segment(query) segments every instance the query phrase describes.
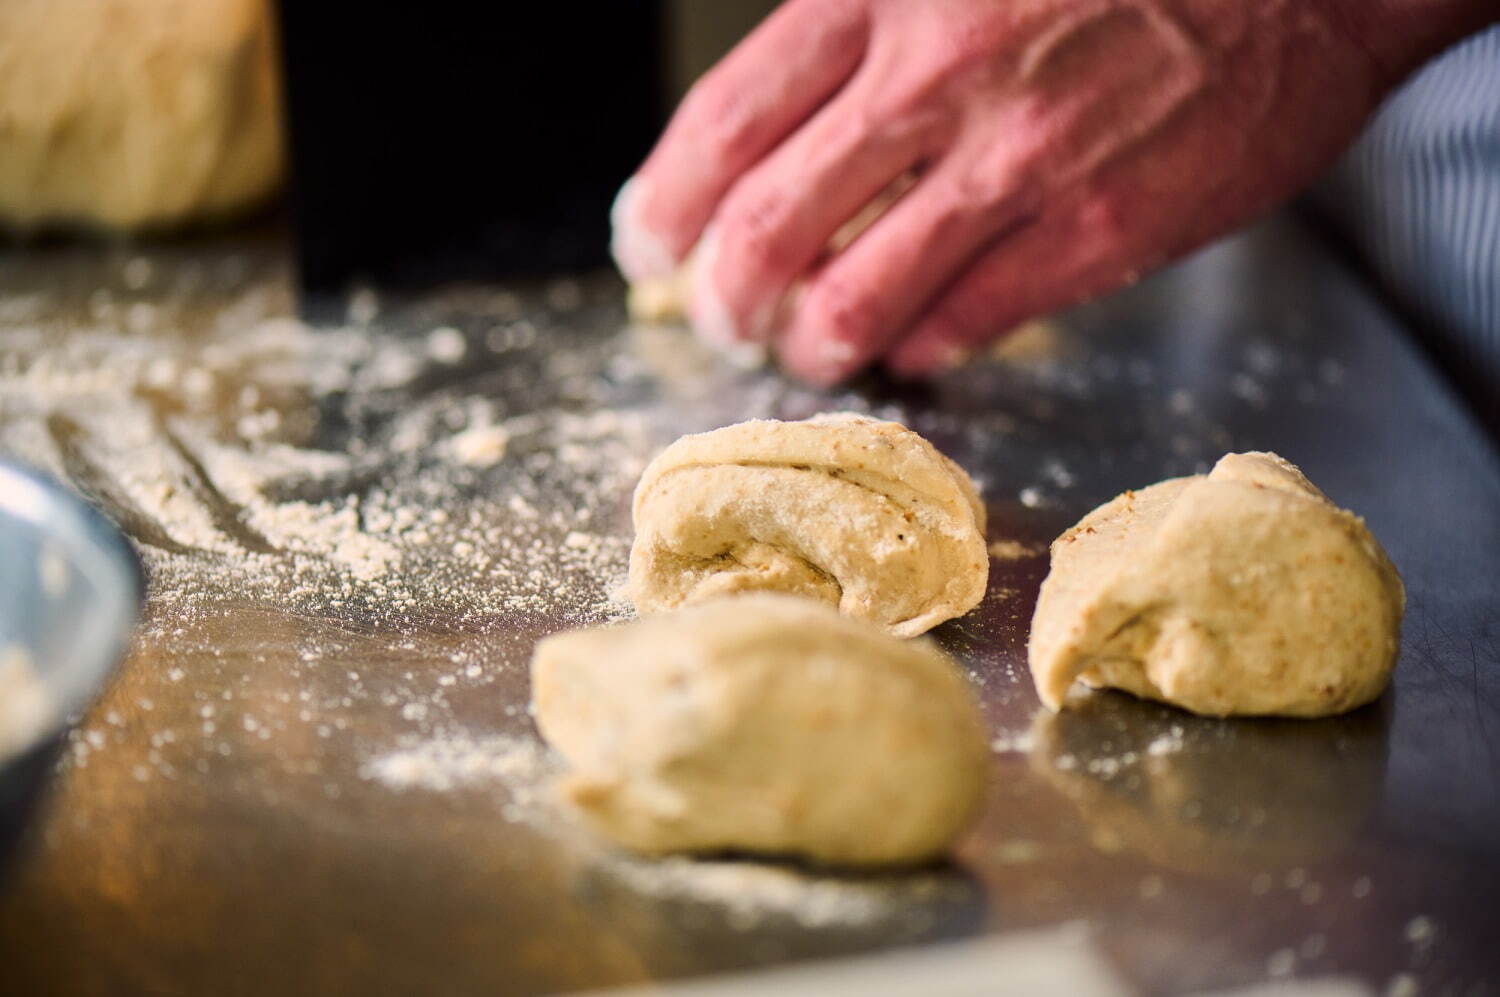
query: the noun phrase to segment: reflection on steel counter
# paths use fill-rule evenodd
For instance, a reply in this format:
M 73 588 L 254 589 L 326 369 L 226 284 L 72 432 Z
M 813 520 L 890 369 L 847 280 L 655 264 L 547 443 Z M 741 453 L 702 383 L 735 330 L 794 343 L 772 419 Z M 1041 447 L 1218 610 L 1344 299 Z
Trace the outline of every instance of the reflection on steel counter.
M 63 736 L 77 715 L 95 699 L 129 644 L 140 609 L 142 585 L 139 563 L 121 536 L 102 515 L 45 474 L 8 460 L 0 460 L 0 884 L 6 880 L 13 847 L 17 843 L 60 756 Z
M 1385 776 L 1389 699 L 1341 717 L 1316 721 L 1275 719 L 1227 720 L 1203 718 L 1115 693 L 1095 693 L 1075 702 L 1063 713 L 1039 712 L 1032 726 L 1031 768 L 1075 804 L 1103 847 L 1132 851 L 1159 866 L 1197 874 L 1242 877 L 1248 868 L 1275 875 L 1291 867 L 1322 861 L 1348 843 L 1376 806 Z
M 326 327 L 291 319 L 293 274 L 279 235 L 144 249 L 59 247 L 37 255 L 0 255 L 0 444 L 131 504 L 151 582 L 145 624 L 119 677 L 70 741 L 52 804 L 0 904 L 0 962 L 16 992 L 328 992 L 538 993 L 731 970 L 1086 919 L 1113 969 L 1140 991 L 1215 990 L 1288 974 L 1459 989 L 1495 975 L 1491 906 L 1500 881 L 1493 757 L 1500 687 L 1487 628 L 1500 593 L 1487 553 L 1500 546 L 1500 472 L 1493 454 L 1369 296 L 1285 219 L 1223 244 L 1120 295 L 1061 317 L 1030 349 L 903 389 L 871 380 L 829 395 L 719 363 L 678 332 L 627 327 L 618 282 L 608 275 L 461 287 L 417 296 L 363 291 Z M 824 877 L 793 866 L 635 861 L 604 850 L 547 805 L 544 760 L 527 708 L 526 660 L 542 635 L 627 614 L 609 595 L 627 565 L 630 491 L 649 456 L 681 434 L 761 416 L 795 419 L 841 408 L 903 421 L 974 473 L 986 501 L 995 558 L 985 601 L 932 633 L 974 678 L 994 743 L 987 808 L 949 867 L 876 883 Z M 1120 697 L 1032 732 L 1038 703 L 1026 673 L 1025 636 L 1049 540 L 1123 485 L 1196 471 L 1227 450 L 1271 448 L 1299 462 L 1336 502 L 1359 509 L 1408 576 L 1411 606 L 1394 690 L 1376 710 L 1296 728 L 1185 719 L 1182 750 L 1172 753 L 1172 715 Z M 1127 728 L 1090 751 L 1080 741 L 1119 722 Z M 1111 781 L 1099 778 L 1124 752 L 1144 753 Z M 1055 771 L 1069 751 L 1086 767 Z

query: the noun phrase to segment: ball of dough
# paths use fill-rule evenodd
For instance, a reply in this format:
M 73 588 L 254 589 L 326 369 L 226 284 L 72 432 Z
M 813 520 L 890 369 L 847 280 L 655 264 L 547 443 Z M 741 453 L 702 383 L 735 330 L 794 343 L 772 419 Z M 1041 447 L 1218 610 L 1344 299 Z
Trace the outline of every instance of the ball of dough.
M 267 196 L 279 182 L 284 164 L 269 0 L 8 0 L 0 5 L 0 221 L 20 229 L 61 224 L 130 229 L 167 226 L 236 212 Z
M 1042 701 L 1059 710 L 1075 678 L 1092 687 L 1113 687 L 1207 715 L 1325 716 L 1353 709 L 1378 697 L 1395 662 L 1405 595 L 1398 573 L 1360 518 L 1334 505 L 1291 464 L 1272 453 L 1225 455 L 1208 475 L 1169 480 L 1137 492 L 1128 492 L 1095 510 L 1053 543 L 1051 572 L 1043 584 L 1032 624 L 1028 661 Z
M 814 602 L 782 595 L 761 593 L 717 601 L 646 621 L 549 637 L 538 645 L 532 664 L 534 709 L 541 733 L 572 765 L 561 791 L 606 836 L 630 848 L 650 853 L 733 851 L 794 855 L 833 865 L 875 865 L 917 862 L 940 854 L 977 811 L 987 767 L 987 743 L 973 693 L 952 662 L 928 641 L 900 642 Z
M 800 422 L 753 421 L 679 439 L 649 464 L 636 488 L 633 510 L 636 536 L 631 553 L 628 594 L 643 616 L 721 596 L 755 589 L 787 592 L 822 601 L 900 637 L 914 636 L 973 608 L 984 595 L 988 574 L 983 508 L 968 475 L 922 438 L 899 424 L 839 413 Z

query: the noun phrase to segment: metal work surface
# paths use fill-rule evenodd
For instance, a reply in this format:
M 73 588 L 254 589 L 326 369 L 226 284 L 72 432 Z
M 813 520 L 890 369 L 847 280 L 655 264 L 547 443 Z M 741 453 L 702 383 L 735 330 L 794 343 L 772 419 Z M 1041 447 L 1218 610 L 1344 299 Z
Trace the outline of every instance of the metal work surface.
M 1388 314 L 1294 222 L 1282 218 L 1129 290 L 1023 334 L 998 355 L 923 388 L 870 383 L 824 395 L 715 361 L 677 330 L 627 328 L 613 278 L 455 289 L 405 301 L 352 292 L 347 324 L 313 331 L 290 319 L 289 270 L 277 235 L 155 250 L 42 249 L 0 257 L 0 447 L 67 478 L 120 521 L 141 551 L 151 583 L 145 623 L 120 677 L 73 734 L 48 807 L 0 900 L 0 960 L 10 993 L 535 993 L 680 977 L 1072 923 L 1124 987 L 1176 991 L 1339 976 L 1378 991 L 1493 992 L 1500 977 L 1494 897 L 1500 881 L 1500 678 L 1493 557 L 1500 548 L 1500 461 Z M 994 559 L 985 603 L 933 634 L 962 660 L 980 689 L 996 749 L 986 811 L 949 866 L 876 877 L 834 876 L 749 861 L 638 860 L 605 849 L 548 801 L 549 761 L 526 714 L 528 653 L 540 634 L 629 615 L 611 596 L 628 557 L 628 494 L 645 460 L 678 435 L 753 417 L 798 417 L 844 408 L 907 421 L 976 475 L 988 503 Z M 1052 537 L 1117 491 L 1205 468 L 1226 450 L 1272 449 L 1295 461 L 1334 499 L 1365 516 L 1402 571 L 1410 598 L 1395 688 L 1373 707 L 1327 721 L 1213 721 L 1106 693 L 1059 717 L 1041 713 L 1025 668 L 1026 629 Z

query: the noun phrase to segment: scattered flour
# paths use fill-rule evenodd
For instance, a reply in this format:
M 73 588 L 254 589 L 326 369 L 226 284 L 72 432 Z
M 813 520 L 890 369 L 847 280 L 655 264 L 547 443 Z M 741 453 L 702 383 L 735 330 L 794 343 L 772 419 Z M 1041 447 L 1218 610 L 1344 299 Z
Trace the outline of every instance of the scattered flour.
M 988 546 L 988 551 L 991 557 L 1000 561 L 1012 561 L 1025 559 L 1043 553 L 1045 549 L 1044 545 L 1029 544 L 1014 540 L 1006 539 L 991 542 Z
M 164 332 L 136 337 L 97 327 L 72 331 L 59 341 L 30 328 L 5 330 L 10 348 L 0 360 L 0 447 L 39 464 L 93 495 L 129 532 L 149 570 L 153 600 L 186 608 L 253 591 L 299 611 L 325 613 L 360 608 L 396 623 L 412 614 L 488 619 L 513 611 L 560 611 L 577 623 L 604 622 L 629 612 L 609 595 L 623 576 L 628 549 L 619 520 L 624 495 L 656 446 L 641 412 L 603 408 L 581 413 L 565 400 L 505 418 L 488 392 L 410 390 L 424 370 L 465 360 L 463 334 L 446 325 L 414 340 L 355 326 L 315 329 L 275 312 L 282 300 L 271 294 L 228 308 L 222 331 L 206 337 Z M 358 295 L 353 310 L 366 319 L 378 312 Z M 506 470 L 494 483 L 476 476 L 499 465 Z
M 1019 732 L 1003 732 L 991 740 L 991 750 L 997 753 L 1029 753 L 1035 745 L 1034 733 L 1030 730 Z
M 838 878 L 814 875 L 793 867 L 745 861 L 712 861 L 682 857 L 643 859 L 617 855 L 605 863 L 609 872 L 630 889 L 653 898 L 689 901 L 723 908 L 729 925 L 738 930 L 750 930 L 769 920 L 789 919 L 801 927 L 811 929 L 872 924 L 899 917 L 917 907 L 963 890 L 961 884 L 934 874 L 862 878 Z
M 922 906 L 963 890 L 962 882 L 936 874 L 849 878 L 821 875 L 798 866 L 748 861 L 719 861 L 677 856 L 644 858 L 610 848 L 591 836 L 580 845 L 589 862 L 633 892 L 653 899 L 691 902 L 720 908 L 731 928 L 748 931 L 770 920 L 789 920 L 806 929 L 859 926 L 910 916 Z M 558 831 L 567 823 L 545 807 L 547 781 L 557 772 L 556 760 L 540 745 L 529 737 L 456 735 L 421 740 L 379 756 L 360 767 L 359 776 L 394 791 L 452 792 L 472 787 L 502 790 L 509 801 L 499 808 L 502 819 Z
M 461 464 L 479 467 L 487 467 L 497 463 L 504 458 L 509 439 L 509 431 L 502 425 L 480 425 L 458 434 L 450 439 L 449 446 L 454 456 Z
M 444 326 L 432 330 L 426 337 L 426 345 L 427 355 L 437 362 L 450 365 L 459 363 L 464 357 L 467 351 L 467 341 L 461 332 L 451 327 Z
M 1411 919 L 1406 925 L 1404 931 L 1404 937 L 1409 943 L 1419 946 L 1430 944 L 1437 934 L 1437 928 L 1433 919 L 1424 915 L 1420 915 Z
M 362 778 L 372 779 L 394 790 L 423 789 L 440 792 L 477 784 L 502 783 L 523 796 L 541 779 L 546 769 L 544 750 L 533 740 L 495 735 L 480 738 L 461 737 L 434 739 L 380 756 L 361 768 Z
M 1148 756 L 1158 757 L 1179 752 L 1185 748 L 1185 732 L 1183 727 L 1179 725 L 1173 725 L 1171 729 L 1166 733 L 1159 735 L 1148 744 L 1145 750 Z

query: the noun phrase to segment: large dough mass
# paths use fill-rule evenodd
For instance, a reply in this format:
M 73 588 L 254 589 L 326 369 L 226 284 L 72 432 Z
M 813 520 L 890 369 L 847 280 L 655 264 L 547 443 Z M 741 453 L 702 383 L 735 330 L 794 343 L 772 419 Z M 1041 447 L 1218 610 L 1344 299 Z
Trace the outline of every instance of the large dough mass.
M 1208 475 L 1164 481 L 1138 492 L 1127 492 L 1089 514 L 1052 544 L 1052 570 L 1042 586 L 1029 643 L 1029 664 L 1040 696 L 1048 708 L 1059 709 L 1076 678 L 1093 687 L 1113 687 L 1209 715 L 1323 716 L 1350 710 L 1379 696 L 1395 662 L 1405 595 L 1396 570 L 1360 518 L 1332 504 L 1297 468 L 1274 454 L 1250 453 L 1224 456 Z
M 175 225 L 238 212 L 269 194 L 281 179 L 283 152 L 270 0 L 6 0 L 0 3 L 0 221 L 20 229 L 59 224 L 131 229 Z
M 629 848 L 650 853 L 736 851 L 800 856 L 828 864 L 877 865 L 920 861 L 940 854 L 974 814 L 982 792 L 989 751 L 971 689 L 949 659 L 927 641 L 901 642 L 805 599 L 762 593 L 714 602 L 643 622 L 553 636 L 539 645 L 531 667 L 537 726 L 572 766 L 561 791 L 598 831 Z
M 822 601 L 898 636 L 913 636 L 973 608 L 984 595 L 988 574 L 983 508 L 968 476 L 923 438 L 900 425 L 843 413 L 800 422 L 753 421 L 681 438 L 648 465 L 634 495 L 635 540 L 631 553 L 628 593 L 643 616 L 725 595 L 756 590 L 787 592 Z

